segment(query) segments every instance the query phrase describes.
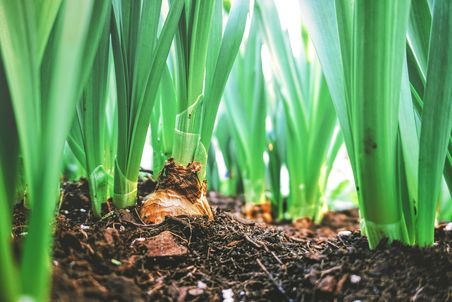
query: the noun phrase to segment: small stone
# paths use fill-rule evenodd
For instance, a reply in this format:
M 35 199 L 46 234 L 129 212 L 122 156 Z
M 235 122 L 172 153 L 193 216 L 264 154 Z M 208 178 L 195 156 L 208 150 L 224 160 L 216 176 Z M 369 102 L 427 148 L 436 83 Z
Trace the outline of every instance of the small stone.
M 81 207 L 80 212 L 85 213 L 86 211 L 87 210 L 82 208 Z
M 361 281 L 361 277 L 357 275 L 353 275 L 353 273 L 350 277 L 350 282 L 354 284 L 356 284 L 360 282 Z
M 192 296 L 197 296 L 202 295 L 204 291 L 202 290 L 204 289 L 197 288 L 193 288 L 189 290 L 188 293 Z
M 444 231 L 448 232 L 452 232 L 452 222 L 450 222 L 444 227 Z
M 80 226 L 82 230 L 86 230 L 90 229 L 90 227 L 86 225 L 83 224 Z
M 229 288 L 229 289 L 222 290 L 223 302 L 233 302 L 234 300 L 234 295 L 232 289 Z M 242 291 L 240 294 L 242 295 Z
M 146 240 L 147 239 L 143 237 L 139 237 L 139 238 L 134 239 L 131 244 L 130 247 L 131 247 L 137 242 L 142 242 Z
M 198 280 L 197 286 L 198 288 L 203 289 L 207 288 L 207 284 L 203 283 L 205 282 L 199 281 Z
M 174 235 L 169 231 L 164 231 L 159 234 L 155 236 L 150 238 L 145 244 L 148 250 L 147 255 L 149 257 L 165 257 L 180 256 L 184 256 L 188 253 L 188 249 L 184 246 L 179 244 L 176 240 Z
M 67 210 L 63 210 L 62 212 L 67 215 L 68 213 L 69 215 L 69 211 Z
M 338 232 L 338 236 L 341 237 L 346 237 L 351 235 L 352 233 L 351 231 L 346 230 Z

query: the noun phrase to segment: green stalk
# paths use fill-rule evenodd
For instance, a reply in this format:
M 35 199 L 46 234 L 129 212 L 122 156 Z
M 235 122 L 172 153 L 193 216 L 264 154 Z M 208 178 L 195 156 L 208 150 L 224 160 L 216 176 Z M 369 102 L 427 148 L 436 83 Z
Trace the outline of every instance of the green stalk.
M 410 1 L 377 1 L 361 2 L 357 1 L 355 8 L 355 14 L 354 18 L 352 75 L 351 82 L 352 89 L 351 98 L 355 149 L 359 195 L 363 201 L 361 210 L 364 218 L 364 227 L 368 236 L 370 246 L 374 247 L 384 237 L 401 240 L 405 242 L 409 240 L 401 207 L 398 201 L 398 187 L 395 173 L 399 102 L 401 86 L 402 70 L 405 48 L 405 39 L 409 15 Z M 397 20 L 394 22 L 386 22 L 389 20 Z
M 266 148 L 265 126 L 266 110 L 265 84 L 262 70 L 261 53 L 262 42 L 259 36 L 257 20 L 255 17 L 252 22 L 248 38 L 243 54 L 238 56 L 226 89 L 224 99 L 227 110 L 226 111 L 230 121 L 229 125 L 236 148 L 236 153 L 239 158 L 238 163 L 244 178 L 243 184 L 245 193 L 245 200 L 247 204 L 262 204 L 266 202 L 265 195 L 265 166 L 263 155 Z
M 267 133 L 268 141 L 267 151 L 269 156 L 268 170 L 269 186 L 271 191 L 272 211 L 272 216 L 276 218 L 279 221 L 285 219 L 287 215 L 284 210 L 283 198 L 281 190 L 281 172 L 282 166 L 287 162 L 286 158 L 287 154 L 286 150 L 287 146 L 287 139 L 284 120 L 285 120 L 283 105 L 280 96 L 276 96 L 277 94 L 276 89 L 274 89 L 274 100 L 273 108 L 270 107 L 268 114 L 270 114 L 272 122 L 272 129 Z
M 208 167 L 216 171 L 218 180 L 218 186 L 213 189 L 216 190 L 226 196 L 235 196 L 238 194 L 237 187 L 240 180 L 239 175 L 238 156 L 234 141 L 231 133 L 233 129 L 229 126 L 232 124 L 226 111 L 221 106 L 219 110 L 220 114 L 216 123 L 214 134 L 217 143 L 212 143 L 211 147 L 209 150 Z M 208 177 L 210 185 L 214 181 L 212 177 Z M 220 165 L 224 167 L 226 171 L 220 170 Z
M 207 151 L 209 147 L 218 108 L 224 88 L 242 39 L 249 7 L 249 0 L 239 1 L 232 7 L 225 30 L 222 30 L 222 5 L 221 0 L 210 1 L 188 2 L 179 25 L 179 31 L 176 37 L 176 70 L 174 75 L 177 93 L 178 109 L 172 155 L 178 163 L 185 164 L 194 161 L 200 162 L 203 169 L 199 175 L 202 181 L 205 177 L 205 169 L 207 161 Z
M 0 60 L 0 102 L 2 105 L 0 112 L 0 141 L 9 143 L 2 143 L 0 147 L 0 244 L 0 300 L 5 301 L 17 301 L 19 292 L 18 279 L 18 273 L 14 261 L 11 242 L 11 220 L 15 197 L 15 193 L 19 157 L 18 155 L 19 149 L 16 125 L 9 90 L 7 84 L 2 60 Z
M 109 149 L 114 145 L 111 139 L 110 130 L 107 125 L 107 118 L 115 122 L 115 116 L 107 115 L 108 94 L 110 79 L 110 50 L 110 44 L 109 40 L 110 32 L 110 11 L 107 20 L 103 26 L 101 40 L 97 51 L 92 70 L 90 74 L 77 109 L 77 114 L 72 127 L 68 142 L 72 149 L 76 150 L 79 160 L 87 174 L 89 189 L 92 205 L 93 213 L 99 217 L 101 214 L 101 205 L 106 202 L 110 195 L 110 187 L 112 184 L 112 162 L 108 162 Z
M 154 177 L 157 178 L 159 172 L 164 166 L 165 161 L 170 157 L 173 146 L 174 138 L 174 128 L 176 116 L 176 109 L 177 105 L 176 100 L 176 94 L 169 69 L 165 67 L 160 84 L 159 100 L 154 109 L 151 119 L 151 133 L 153 152 L 153 165 Z
M 83 169 L 83 167 L 79 161 L 75 156 L 68 144 L 65 144 L 63 152 L 62 169 L 62 173 L 64 178 L 67 180 L 76 182 L 76 181 L 80 180 L 80 178 L 85 176 L 86 174 Z
M 165 67 L 165 63 L 184 4 L 183 0 L 176 0 L 171 2 L 169 11 L 159 35 L 158 33 L 159 21 L 162 1 L 131 1 L 113 0 L 113 6 L 114 16 L 112 24 L 112 44 L 114 57 L 117 86 L 118 118 L 118 140 L 117 155 L 115 163 L 114 190 L 113 202 L 121 208 L 133 205 L 136 201 L 137 193 L 137 183 L 141 159 L 150 118 L 155 102 L 162 73 Z
M 176 36 L 176 54 L 177 70 L 176 75 L 178 91 L 178 108 L 176 120 L 176 128 L 172 153 L 175 161 L 185 165 L 199 157 L 204 168 L 207 160 L 206 150 L 200 147 L 198 150 L 202 117 L 204 81 L 206 69 L 207 53 L 209 40 L 209 36 L 214 10 L 214 5 L 218 6 L 218 1 L 192 1 L 189 6 L 185 9 L 184 14 L 180 21 L 178 34 Z
M 303 7 L 309 17 L 307 23 L 326 75 L 345 138 L 359 190 L 360 209 L 370 246 L 374 248 L 381 238 L 385 237 L 423 246 L 432 245 L 433 239 L 435 214 L 443 171 L 446 182 L 450 182 L 451 174 L 451 101 L 451 58 L 449 54 L 451 29 L 452 7 L 449 1 L 414 1 L 409 12 L 410 1 L 329 2 L 321 7 L 319 2 L 309 0 L 303 3 Z M 351 70 L 345 62 L 352 57 Z M 406 35 L 409 48 L 405 55 Z M 353 24 L 353 36 L 351 32 L 349 24 Z
M 265 41 L 273 61 L 272 67 L 275 75 L 276 85 L 282 87 L 280 93 L 282 97 L 285 112 L 287 143 L 287 164 L 290 182 L 290 193 L 288 201 L 288 218 L 293 219 L 301 217 L 309 217 L 313 219 L 320 216 L 320 210 L 323 206 L 321 195 L 325 188 L 327 175 L 322 175 L 322 171 L 328 171 L 326 167 L 327 163 L 333 161 L 337 153 L 328 152 L 336 142 L 333 138 L 337 120 L 330 93 L 318 61 L 309 55 L 312 51 L 307 33 L 303 29 L 300 34 L 303 39 L 303 47 L 299 56 L 295 56 L 286 33 L 282 29 L 275 3 L 270 0 L 265 0 L 258 3 L 257 11 L 262 29 L 265 35 Z M 326 157 L 333 156 L 332 160 Z
M 448 148 L 452 126 L 452 57 L 449 52 L 452 47 L 452 39 L 446 37 L 452 37 L 452 1 L 434 1 L 433 16 L 428 62 L 427 79 L 425 89 L 419 155 L 419 192 L 418 215 L 416 223 L 417 233 L 416 241 L 419 246 L 431 246 L 434 241 L 434 229 L 435 217 L 441 186 L 442 173 L 444 168 L 444 159 L 448 153 Z
M 92 64 L 100 35 L 100 31 L 105 21 L 109 5 L 108 1 L 64 1 L 59 7 L 59 2 L 48 0 L 32 5 L 27 1 L 0 1 L 0 17 L 3 21 L 0 27 L 0 45 L 13 105 L 18 132 L 21 153 L 23 157 L 26 182 L 28 186 L 31 211 L 29 226 L 29 233 L 24 244 L 20 273 L 21 279 L 20 285 L 22 294 L 40 301 L 48 301 L 50 280 L 50 257 L 49 253 L 52 241 L 51 230 L 55 206 L 58 199 L 60 166 L 64 144 L 71 125 L 71 118 L 75 112 L 76 105 Z M 49 8 L 54 6 L 58 14 L 55 20 L 47 20 Z M 50 22 L 50 26 L 43 26 L 49 31 L 39 32 L 41 26 L 35 27 L 43 20 Z M 45 45 L 44 55 L 40 56 L 40 45 Z

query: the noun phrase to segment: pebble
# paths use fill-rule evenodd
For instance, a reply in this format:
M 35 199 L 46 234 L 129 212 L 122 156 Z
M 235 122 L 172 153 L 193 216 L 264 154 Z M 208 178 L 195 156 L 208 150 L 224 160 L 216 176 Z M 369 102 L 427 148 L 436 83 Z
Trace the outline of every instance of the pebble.
M 444 227 L 444 231 L 449 232 L 451 232 L 452 230 L 452 222 L 450 222 Z
M 86 225 L 83 224 L 80 226 L 82 230 L 86 230 L 91 228 L 90 227 Z
M 338 236 L 343 237 L 349 236 L 353 233 L 351 231 L 345 230 L 343 231 L 338 232 Z
M 198 280 L 197 286 L 198 288 L 203 289 L 207 288 L 207 284 L 203 283 L 205 282 L 199 281 Z
M 136 242 L 141 242 L 145 241 L 146 238 L 140 237 L 135 239 L 134 239 L 131 244 L 130 247 L 132 247 L 135 243 Z
M 69 211 L 67 210 L 63 210 L 63 213 L 67 215 L 68 213 L 69 215 Z
M 80 212 L 85 213 L 86 211 L 87 210 L 82 208 L 81 207 Z
M 232 289 L 224 289 L 226 290 L 222 290 L 223 300 L 223 302 L 233 302 L 234 300 L 233 296 L 234 296 Z
M 353 273 L 350 277 L 350 282 L 354 284 L 356 284 L 360 282 L 361 281 L 361 277 L 357 275 L 353 275 Z
M 202 295 L 204 291 L 202 290 L 204 289 L 197 288 L 193 288 L 189 290 L 188 293 L 192 296 L 198 296 Z

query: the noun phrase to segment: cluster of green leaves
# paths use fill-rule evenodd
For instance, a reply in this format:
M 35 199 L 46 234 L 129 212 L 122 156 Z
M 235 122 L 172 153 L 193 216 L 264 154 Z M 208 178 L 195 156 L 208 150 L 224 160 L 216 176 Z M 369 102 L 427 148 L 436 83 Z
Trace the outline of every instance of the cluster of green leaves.
M 370 246 L 375 247 L 382 238 L 397 239 L 409 244 L 428 245 L 433 244 L 434 221 L 445 161 L 447 157 L 445 179 L 450 184 L 450 166 L 452 114 L 452 58 L 450 51 L 452 40 L 446 38 L 452 36 L 452 2 L 443 0 L 397 1 L 386 0 L 378 1 L 331 0 L 315 1 L 310 0 L 302 2 L 308 28 L 324 71 L 341 127 L 353 169 L 358 192 L 360 212 L 363 220 L 363 231 L 367 234 Z
M 150 1 L 113 0 L 113 23 L 111 31 L 111 36 L 116 78 L 118 123 L 118 142 L 114 173 L 114 190 L 113 201 L 119 207 L 125 207 L 135 204 L 137 195 L 137 183 L 142 155 L 149 123 L 149 119 L 152 113 L 159 89 L 161 75 L 165 69 L 166 59 L 184 7 L 184 0 L 171 1 L 166 19 L 159 31 L 159 24 L 162 0 Z
M 303 44 L 300 54 L 296 55 L 291 47 L 287 33 L 282 30 L 277 8 L 272 0 L 264 0 L 257 3 L 257 13 L 265 40 L 266 45 L 270 53 L 277 96 L 282 100 L 284 111 L 284 124 L 280 131 L 284 128 L 285 140 L 271 144 L 277 148 L 284 148 L 285 153 L 280 161 L 286 163 L 289 172 L 290 186 L 290 194 L 288 198 L 287 211 L 283 216 L 288 219 L 295 219 L 301 217 L 315 218 L 320 216 L 327 179 L 339 149 L 343 141 L 341 136 L 334 132 L 337 127 L 337 119 L 330 93 L 318 61 L 313 53 L 308 36 L 304 30 L 300 34 Z M 276 158 L 272 156 L 273 163 Z M 284 143 L 284 147 L 278 146 Z M 271 168 L 276 164 L 272 163 Z
M 240 1 L 233 5 L 226 28 L 223 32 L 222 1 L 168 1 L 168 11 L 163 21 L 162 0 L 151 1 L 107 0 L 96 1 L 46 0 L 34 2 L 0 0 L 0 7 L 0 81 L 1 89 L 0 138 L 3 142 L 0 147 L 0 261 L 5 264 L 0 266 L 0 300 L 15 301 L 23 294 L 40 301 L 47 301 L 50 276 L 50 249 L 52 241 L 52 225 L 59 194 L 59 181 L 63 159 L 68 177 L 85 175 L 88 179 L 94 214 L 101 215 L 101 204 L 111 196 L 119 208 L 135 204 L 141 157 L 154 104 L 159 96 L 159 107 L 174 112 L 166 116 L 173 124 L 166 132 L 178 142 L 175 128 L 189 133 L 194 126 L 200 134 L 202 126 L 208 129 L 196 139 L 209 141 L 219 101 L 242 38 L 248 13 L 249 1 Z M 11 216 L 17 192 L 27 194 L 27 205 L 31 211 L 28 231 L 19 270 L 14 263 L 10 244 Z M 180 117 L 176 124 L 176 95 L 180 114 L 204 95 L 208 96 L 209 102 L 203 102 L 194 116 Z M 180 158 L 194 160 L 183 155 L 185 149 L 192 150 L 194 144 L 183 139 L 175 149 Z M 166 60 L 176 33 L 174 70 L 167 67 Z
M 239 169 L 243 178 L 243 185 L 245 196 L 245 200 L 247 204 L 261 204 L 266 202 L 265 192 L 266 186 L 266 177 L 265 179 L 266 168 L 263 155 L 266 149 L 266 134 L 265 130 L 266 110 L 266 99 L 265 82 L 262 67 L 261 53 L 262 43 L 258 29 L 257 19 L 253 18 L 248 36 L 248 39 L 244 46 L 244 50 L 242 54 L 238 56 L 226 88 L 224 96 L 225 111 L 228 122 L 227 128 L 231 132 L 231 136 L 234 142 L 236 161 Z
M 51 226 L 59 193 L 59 178 L 64 144 L 69 131 L 77 103 L 81 96 L 83 87 L 88 77 L 110 8 L 109 1 L 38 1 L 31 3 L 25 0 L 15 1 L 1 0 L 0 5 L 0 48 L 2 61 L 0 74 L 2 118 L 0 134 L 2 138 L 1 151 L 1 184 L 0 255 L 2 262 L 0 273 L 1 286 L 0 299 L 7 301 L 18 301 L 19 295 L 30 296 L 39 301 L 47 301 L 50 276 L 50 263 L 49 246 L 52 240 Z M 19 270 L 12 259 L 10 241 L 12 205 L 14 201 L 15 182 L 18 169 L 18 156 L 19 152 L 23 162 L 23 175 L 27 188 L 28 204 L 31 209 L 28 232 L 25 240 Z
M 151 121 L 151 126 L 154 154 L 154 171 L 158 172 L 167 158 L 172 157 L 182 165 L 196 160 L 201 163 L 204 170 L 200 175 L 204 180 L 209 146 L 221 97 L 234 61 L 239 49 L 244 32 L 249 8 L 249 1 L 238 1 L 233 4 L 228 16 L 226 26 L 223 30 L 223 2 L 219 0 L 213 1 L 186 1 L 178 26 L 173 50 L 168 61 L 167 70 L 164 69 L 160 89 L 160 104 L 154 108 L 154 112 Z
M 207 176 L 209 189 L 220 193 L 226 196 L 236 196 L 242 192 L 241 187 L 241 177 L 240 170 L 238 166 L 237 155 L 235 151 L 235 143 L 231 133 L 231 124 L 223 102 L 219 109 L 219 115 L 217 119 L 211 145 L 209 151 L 207 169 Z
M 115 117 L 115 110 L 108 110 L 111 108 L 116 108 L 115 99 L 108 94 L 112 91 L 110 71 L 112 63 L 110 53 L 110 16 L 103 26 L 99 45 L 90 74 L 84 88 L 81 99 L 78 104 L 76 115 L 68 139 L 68 143 L 79 164 L 85 172 L 87 177 L 93 212 L 99 217 L 101 213 L 101 205 L 106 202 L 111 195 L 113 179 L 113 164 L 115 153 L 116 141 L 117 121 Z

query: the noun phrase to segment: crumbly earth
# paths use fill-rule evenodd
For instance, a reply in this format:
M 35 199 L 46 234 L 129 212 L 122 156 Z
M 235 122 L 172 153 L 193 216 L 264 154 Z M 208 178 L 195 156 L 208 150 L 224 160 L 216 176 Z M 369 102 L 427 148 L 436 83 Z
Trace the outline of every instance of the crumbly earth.
M 226 211 L 238 209 L 237 200 L 211 195 L 212 204 L 216 207 L 215 219 L 210 221 L 204 218 L 169 218 L 157 225 L 143 225 L 135 209 L 117 210 L 110 205 L 105 208 L 106 215 L 100 220 L 93 217 L 89 209 L 88 189 L 85 182 L 64 184 L 64 199 L 58 215 L 55 230 L 52 301 L 419 301 L 452 301 L 452 233 L 444 231 L 444 225 L 437 229 L 435 246 L 427 249 L 410 248 L 397 243 L 389 245 L 382 243 L 375 251 L 368 251 L 366 238 L 359 235 L 356 212 L 329 213 L 320 225 L 315 225 L 308 221 L 299 221 L 295 224 L 271 226 L 246 220 L 236 213 Z M 20 252 L 22 239 L 26 230 L 24 223 L 26 214 L 23 208 L 17 207 L 15 211 L 14 240 L 17 256 Z M 153 184 L 148 181 L 141 184 L 140 199 L 153 189 Z

